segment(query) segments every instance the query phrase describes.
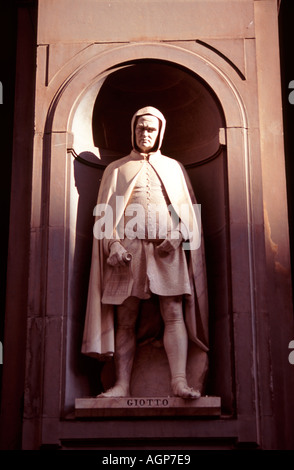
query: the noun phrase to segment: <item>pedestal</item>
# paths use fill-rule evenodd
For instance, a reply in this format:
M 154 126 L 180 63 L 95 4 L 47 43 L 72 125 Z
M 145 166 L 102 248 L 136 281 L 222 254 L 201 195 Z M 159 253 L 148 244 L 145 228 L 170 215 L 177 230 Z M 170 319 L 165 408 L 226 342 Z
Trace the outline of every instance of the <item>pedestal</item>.
M 77 398 L 75 401 L 75 416 L 78 418 L 84 418 L 124 416 L 220 416 L 221 412 L 221 401 L 220 397 L 215 397 L 205 396 L 195 400 L 184 399 L 176 397 L 137 397 L 115 398 Z

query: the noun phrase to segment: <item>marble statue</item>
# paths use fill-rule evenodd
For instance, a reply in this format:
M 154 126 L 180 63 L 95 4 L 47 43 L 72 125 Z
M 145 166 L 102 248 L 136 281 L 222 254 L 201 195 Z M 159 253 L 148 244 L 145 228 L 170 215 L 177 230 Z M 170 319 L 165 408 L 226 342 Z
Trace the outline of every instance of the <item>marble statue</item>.
M 203 351 L 208 352 L 208 313 L 206 279 L 200 219 L 192 186 L 182 165 L 172 158 L 163 155 L 160 151 L 167 121 L 159 110 L 149 106 L 136 111 L 131 123 L 132 149 L 130 154 L 109 164 L 105 170 L 101 183 L 95 212 L 94 237 L 87 307 L 82 350 L 84 354 L 102 359 L 114 355 L 116 380 L 114 386 L 102 393 L 98 397 L 130 397 L 130 383 L 136 348 L 136 324 L 140 310 L 140 303 L 152 295 L 158 296 L 164 326 L 163 341 L 170 372 L 170 384 L 174 396 L 186 399 L 198 399 L 202 393 L 187 382 L 186 368 L 188 351 L 188 341 L 192 341 Z

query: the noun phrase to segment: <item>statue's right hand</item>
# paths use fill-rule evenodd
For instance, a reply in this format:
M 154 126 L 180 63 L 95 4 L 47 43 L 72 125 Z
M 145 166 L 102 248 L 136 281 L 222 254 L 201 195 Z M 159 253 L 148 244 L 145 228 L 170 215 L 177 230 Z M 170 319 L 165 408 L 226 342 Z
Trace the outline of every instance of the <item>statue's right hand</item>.
M 127 253 L 127 252 L 123 246 L 121 245 L 119 241 L 112 243 L 109 256 L 107 259 L 107 264 L 114 267 L 117 266 L 126 266 L 125 258 Z

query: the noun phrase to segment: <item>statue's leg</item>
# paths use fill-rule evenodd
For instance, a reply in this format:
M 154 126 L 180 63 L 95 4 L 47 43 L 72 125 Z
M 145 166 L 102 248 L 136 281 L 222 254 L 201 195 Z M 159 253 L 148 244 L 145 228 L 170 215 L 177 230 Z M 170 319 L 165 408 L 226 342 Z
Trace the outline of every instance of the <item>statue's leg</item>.
M 110 389 L 105 392 L 97 396 L 102 397 L 125 397 L 130 395 L 130 382 L 136 346 L 135 324 L 137 319 L 140 299 L 134 297 L 130 297 L 117 307 L 117 326 L 115 338 L 115 351 L 114 358 L 116 377 L 115 385 Z
M 103 397 L 124 397 L 130 395 L 130 382 L 132 369 L 136 346 L 135 324 L 137 319 L 140 299 L 134 297 L 130 297 L 117 307 L 117 326 L 115 340 L 115 357 L 116 381 L 114 387 L 98 396 Z
M 186 371 L 188 344 L 188 337 L 186 327 L 184 322 L 182 304 L 182 296 L 160 296 L 160 306 L 161 312 L 164 322 L 164 345 L 168 359 L 171 375 L 171 382 L 173 393 L 177 396 L 184 398 L 198 398 L 201 396 L 200 392 L 189 387 L 187 383 L 186 375 Z

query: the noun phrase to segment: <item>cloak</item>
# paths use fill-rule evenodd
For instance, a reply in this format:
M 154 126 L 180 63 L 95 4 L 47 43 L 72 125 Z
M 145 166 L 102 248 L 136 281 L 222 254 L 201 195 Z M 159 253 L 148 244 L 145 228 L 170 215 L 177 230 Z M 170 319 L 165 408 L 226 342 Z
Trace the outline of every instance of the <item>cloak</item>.
M 159 111 L 152 107 L 147 107 L 137 111 L 132 120 L 132 137 L 133 151 L 128 155 L 108 165 L 104 172 L 99 191 L 97 203 L 111 207 L 113 218 L 113 224 L 109 238 L 116 236 L 116 230 L 122 217 L 129 198 L 142 168 L 141 162 L 143 155 L 138 152 L 135 145 L 134 131 L 137 118 L 143 115 L 150 114 L 157 117 L 161 123 L 159 135 L 156 146 L 148 156 L 150 163 L 162 181 L 171 204 L 175 210 L 183 205 L 188 209 L 183 213 L 179 214 L 181 221 L 188 230 L 193 239 L 191 244 L 186 244 L 186 250 L 192 295 L 183 295 L 183 308 L 185 322 L 189 338 L 204 351 L 208 351 L 208 303 L 203 239 L 199 220 L 195 214 L 195 207 L 196 201 L 192 187 L 184 167 L 177 161 L 161 154 L 160 149 L 165 128 L 165 119 Z M 93 240 L 92 257 L 82 349 L 83 354 L 103 360 L 113 356 L 115 349 L 114 306 L 101 303 L 104 267 L 108 254 L 105 239 L 98 239 L 94 236 Z M 117 196 L 121 197 L 122 204 L 117 205 Z M 191 220 L 193 220 L 193 233 L 191 234 Z

